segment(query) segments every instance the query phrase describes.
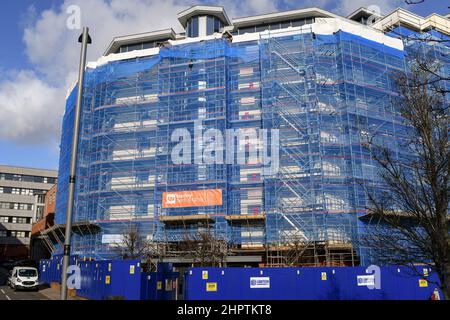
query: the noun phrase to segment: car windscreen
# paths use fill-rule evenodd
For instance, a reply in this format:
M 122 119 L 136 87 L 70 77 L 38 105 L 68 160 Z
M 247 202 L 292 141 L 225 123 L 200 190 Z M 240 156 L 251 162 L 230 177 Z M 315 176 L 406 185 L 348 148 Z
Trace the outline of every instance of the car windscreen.
M 37 271 L 32 269 L 19 269 L 18 274 L 19 276 L 24 277 L 32 277 L 37 276 Z

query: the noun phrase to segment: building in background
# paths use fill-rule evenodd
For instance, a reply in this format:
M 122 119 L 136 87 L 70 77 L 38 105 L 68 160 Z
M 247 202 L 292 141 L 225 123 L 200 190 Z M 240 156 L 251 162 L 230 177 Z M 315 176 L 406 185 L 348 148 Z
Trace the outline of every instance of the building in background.
M 43 203 L 37 200 L 40 209 L 34 219 L 31 231 L 30 251 L 31 249 L 30 258 L 37 261 L 49 258 L 55 250 L 55 242 L 57 242 L 56 238 L 51 236 L 48 231 L 54 224 L 54 219 L 56 204 L 56 196 L 57 186 L 55 183 L 45 195 Z
M 30 239 L 32 224 L 40 210 L 36 209 L 43 207 L 46 192 L 51 189 L 57 180 L 57 171 L 40 169 L 16 167 L 0 165 L 0 259 L 4 260 L 11 259 L 23 259 L 29 257 Z
M 366 141 L 374 135 L 400 156 L 406 156 L 400 145 L 406 134 L 398 112 L 391 102 L 395 95 L 394 75 L 407 69 L 410 59 L 418 49 L 448 65 L 449 49 L 443 41 L 423 43 L 408 39 L 408 35 L 425 33 L 439 39 L 449 36 L 450 26 L 447 18 L 434 14 L 425 19 L 400 8 L 385 16 L 377 16 L 363 8 L 344 18 L 316 7 L 242 18 L 230 19 L 222 7 L 194 6 L 180 13 L 177 17 L 185 32 L 177 33 L 170 29 L 114 38 L 103 57 L 88 65 L 82 112 L 74 214 L 73 253 L 96 258 L 117 257 L 121 237 L 130 225 L 137 227 L 143 239 L 167 246 L 162 251 L 175 262 L 193 262 L 183 256 L 183 244 L 205 231 L 227 242 L 229 260 L 249 265 L 259 263 L 270 266 L 303 265 L 348 265 L 367 264 L 374 260 L 372 253 L 359 246 L 358 240 L 365 224 L 368 203 L 365 190 L 382 191 L 376 163 L 371 157 Z M 202 125 L 201 134 L 210 129 L 216 129 L 223 134 L 230 129 L 259 133 L 236 143 L 246 159 L 254 145 L 260 151 L 261 129 L 279 130 L 279 170 L 265 175 L 266 164 L 260 161 L 223 163 L 192 162 L 200 159 L 194 142 L 202 140 L 195 132 L 198 122 Z M 67 99 L 62 133 L 56 215 L 56 223 L 63 225 L 65 219 L 76 87 Z M 178 129 L 187 130 L 192 139 L 185 163 L 174 163 L 171 153 L 182 138 L 172 136 Z M 262 146 L 270 150 L 275 137 L 269 136 Z M 201 146 L 217 141 L 210 137 Z

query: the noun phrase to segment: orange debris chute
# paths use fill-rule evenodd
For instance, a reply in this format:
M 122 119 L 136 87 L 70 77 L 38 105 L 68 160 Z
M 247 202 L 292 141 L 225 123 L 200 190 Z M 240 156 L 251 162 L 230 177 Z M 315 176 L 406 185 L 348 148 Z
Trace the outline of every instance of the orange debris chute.
M 173 192 L 164 192 L 163 195 L 162 204 L 163 208 L 177 208 L 188 207 L 211 206 L 215 206 L 222 205 L 222 189 L 208 189 L 206 190 L 196 190 Z

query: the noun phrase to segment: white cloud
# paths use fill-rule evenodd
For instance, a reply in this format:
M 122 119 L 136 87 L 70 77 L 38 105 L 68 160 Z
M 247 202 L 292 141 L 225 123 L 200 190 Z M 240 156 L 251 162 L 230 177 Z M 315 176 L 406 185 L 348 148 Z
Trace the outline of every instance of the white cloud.
M 391 12 L 396 8 L 405 5 L 404 0 L 375 0 L 377 1 L 371 0 L 343 0 L 336 3 L 340 3 L 336 7 L 336 13 L 340 14 L 347 15 L 360 8 L 360 7 L 364 7 L 375 6 L 380 8 L 381 14 L 387 14 Z
M 386 14 L 392 12 L 395 8 L 400 7 L 405 5 L 404 0 L 302 0 L 301 3 L 301 8 L 314 7 L 321 8 L 325 8 L 331 12 L 345 16 L 362 7 L 376 6 L 380 8 L 381 13 Z M 299 0 L 283 0 L 284 4 L 292 8 L 299 7 L 300 9 Z
M 80 31 L 66 28 L 67 15 L 66 10 L 69 5 L 78 5 L 81 9 L 82 24 L 89 26 L 93 44 L 89 46 L 88 60 L 95 60 L 100 57 L 114 36 L 136 33 L 172 27 L 181 32 L 181 28 L 176 19 L 177 13 L 189 7 L 192 2 L 187 0 L 65 0 L 59 7 L 50 9 L 37 14 L 34 7 L 30 7 L 20 23 L 24 28 L 24 40 L 26 47 L 26 53 L 35 70 L 22 70 L 8 76 L 8 81 L 2 72 L 3 81 L 0 85 L 0 139 L 11 139 L 19 143 L 58 143 L 62 116 L 65 104 L 64 98 L 68 87 L 76 78 L 79 59 L 79 46 L 77 42 Z M 253 0 L 246 6 L 240 0 L 223 1 L 230 16 L 240 16 L 273 11 L 276 9 L 271 0 Z
M 63 109 L 59 106 L 64 96 L 59 88 L 52 87 L 37 78 L 34 73 L 22 71 L 17 73 L 12 80 L 7 80 L 0 83 L 0 117 L 1 121 L 0 130 L 0 137 L 17 141 L 28 144 L 38 144 L 47 141 L 56 142 L 54 134 L 57 130 L 57 126 L 60 120 Z
M 59 129 L 65 104 L 64 97 L 68 87 L 75 80 L 79 59 L 79 46 L 77 42 L 80 30 L 69 30 L 66 26 L 67 15 L 66 10 L 69 5 L 80 5 L 82 25 L 89 26 L 93 42 L 88 51 L 88 60 L 98 60 L 114 36 L 136 33 L 173 27 L 180 32 L 181 28 L 176 19 L 176 14 L 194 3 L 189 0 L 66 0 L 59 6 L 36 14 L 34 7 L 30 7 L 24 19 L 24 40 L 26 47 L 26 54 L 35 69 L 18 72 L 7 81 L 0 82 L 0 139 L 13 139 L 19 142 L 35 142 L 47 139 L 59 140 Z M 334 2 L 330 0 L 306 0 L 301 3 L 293 0 L 276 1 L 268 0 L 251 0 L 247 1 L 235 0 L 221 0 L 216 3 L 224 6 L 230 17 L 239 17 L 277 11 L 277 2 L 282 6 L 292 8 L 313 6 L 330 8 L 339 13 L 347 14 L 360 6 L 369 5 L 376 1 L 383 11 L 392 9 L 400 0 L 343 0 Z

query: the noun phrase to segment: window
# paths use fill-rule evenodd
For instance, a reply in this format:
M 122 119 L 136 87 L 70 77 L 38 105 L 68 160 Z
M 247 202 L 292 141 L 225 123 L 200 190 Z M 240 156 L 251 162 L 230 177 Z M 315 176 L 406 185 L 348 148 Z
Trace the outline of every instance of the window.
M 207 25 L 206 34 L 209 35 L 210 35 L 216 32 L 220 32 L 221 26 L 222 28 L 222 23 L 219 18 L 211 16 L 207 16 Z
M 198 18 L 199 17 L 194 17 L 192 20 L 192 37 L 198 37 L 199 33 Z
M 257 32 L 261 32 L 269 29 L 269 26 L 267 25 L 260 25 L 262 26 L 257 26 L 255 30 Z
M 11 193 L 14 194 L 20 194 L 21 191 L 20 188 L 12 188 L 12 189 Z
M 142 43 L 140 43 L 138 44 L 129 45 L 128 47 L 128 51 L 141 50 L 142 48 Z
M 28 224 L 31 222 L 31 218 L 27 217 L 11 217 L 4 216 L 0 217 L 0 223 L 5 223 L 22 224 Z
M 44 206 L 37 206 L 36 211 L 36 215 L 38 220 L 42 218 L 44 213 Z
M 143 49 L 145 49 L 154 48 L 155 46 L 155 42 L 145 42 L 147 43 L 143 43 Z
M 186 35 L 189 37 L 198 37 L 199 35 L 199 26 L 198 17 L 193 17 L 188 21 L 186 31 Z M 208 26 L 208 21 L 210 20 L 207 20 L 207 28 Z
M 255 27 L 253 26 L 251 27 L 247 27 L 239 29 L 239 34 L 242 34 L 255 32 Z
M 187 23 L 186 28 L 186 32 L 188 36 L 190 35 L 191 27 L 191 20 L 188 20 Z
M 270 30 L 275 30 L 280 29 L 280 23 L 274 23 L 270 24 Z
M 0 237 L 7 237 L 7 231 L 5 230 L 0 230 Z
M 11 237 L 24 238 L 25 238 L 29 236 L 29 232 L 21 231 L 11 231 Z
M 18 272 L 20 277 L 33 277 L 37 276 L 37 271 L 34 269 L 20 269 Z
M 35 192 L 31 189 L 20 189 L 20 194 L 25 195 L 33 195 L 34 193 Z
M 34 182 L 35 177 L 31 176 L 22 176 L 22 181 L 27 182 Z
M 214 33 L 214 27 L 215 17 L 208 16 L 207 18 L 206 33 L 208 35 L 210 35 Z
M 222 26 L 222 22 L 219 20 L 221 19 L 215 18 L 214 23 L 214 32 L 219 32 Z
M 23 217 L 18 217 L 17 216 L 16 221 L 15 223 L 22 224 L 28 224 L 29 222 L 29 218 Z
M 33 210 L 33 205 L 31 204 L 16 203 L 4 202 L 0 202 L 0 209 L 4 209 L 19 210 L 29 210 L 29 211 Z
M 292 26 L 294 27 L 301 26 L 305 24 L 305 20 L 301 19 L 302 20 L 296 20 L 292 21 Z
M 43 204 L 44 202 L 45 204 L 45 195 L 43 194 L 38 194 L 37 197 L 37 203 Z
M 7 187 L 3 187 L 0 189 L 0 193 L 9 194 L 13 193 L 12 192 L 12 188 Z

